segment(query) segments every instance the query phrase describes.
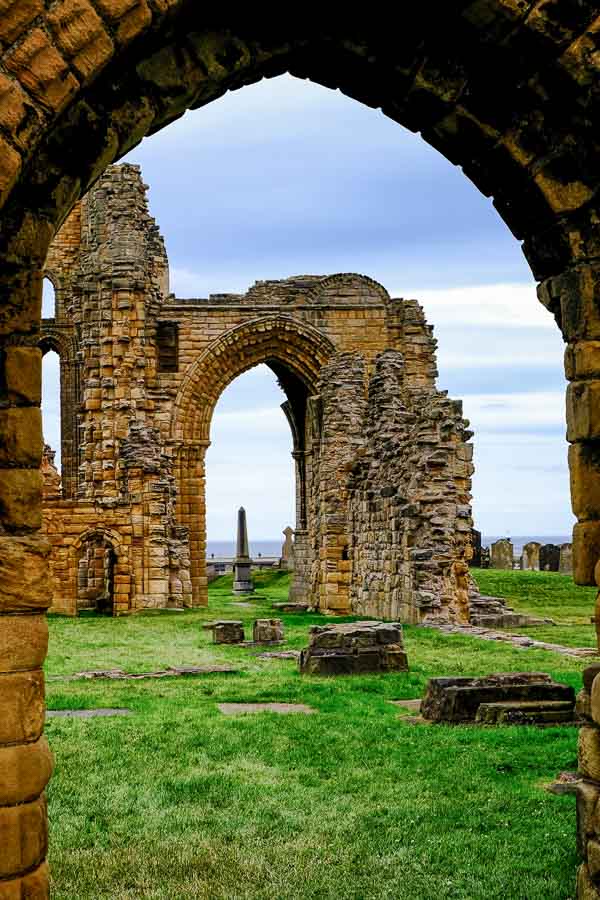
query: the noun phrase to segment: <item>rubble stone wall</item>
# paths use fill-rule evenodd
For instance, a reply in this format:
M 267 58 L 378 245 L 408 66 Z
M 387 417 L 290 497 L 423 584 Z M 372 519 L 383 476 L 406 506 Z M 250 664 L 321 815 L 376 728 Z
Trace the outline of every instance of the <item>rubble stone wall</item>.
M 471 448 L 459 405 L 436 390 L 435 340 L 417 301 L 390 298 L 382 286 L 361 275 L 305 276 L 256 283 L 246 294 L 217 294 L 205 299 L 180 299 L 168 292 L 168 262 L 162 237 L 151 215 L 138 166 L 111 166 L 68 218 L 51 247 L 47 267 L 56 289 L 56 318 L 43 320 L 40 347 L 56 346 L 71 374 L 68 389 L 61 394 L 63 419 L 77 438 L 63 440 L 63 488 L 60 496 L 47 469 L 44 526 L 52 547 L 50 561 L 54 610 L 71 615 L 95 602 L 118 615 L 142 608 L 207 604 L 205 461 L 213 410 L 222 392 L 235 377 L 260 362 L 270 366 L 287 396 L 283 407 L 292 432 L 297 508 L 293 597 L 330 612 L 361 612 L 421 621 L 430 615 L 453 621 L 467 621 L 466 576 L 469 555 Z

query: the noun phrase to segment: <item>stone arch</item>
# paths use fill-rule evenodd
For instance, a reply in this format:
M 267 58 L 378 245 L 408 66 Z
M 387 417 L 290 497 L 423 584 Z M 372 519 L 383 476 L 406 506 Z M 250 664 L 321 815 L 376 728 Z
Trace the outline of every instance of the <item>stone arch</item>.
M 302 381 L 310 392 L 316 391 L 320 370 L 335 349 L 330 339 L 315 328 L 289 315 L 279 314 L 257 317 L 231 329 L 215 340 L 190 367 L 186 373 L 174 404 L 171 422 L 171 440 L 188 442 L 209 442 L 210 423 L 215 405 L 223 391 L 237 376 L 260 363 L 272 361 L 281 364 Z
M 176 450 L 175 474 L 178 499 L 178 521 L 188 529 L 191 561 L 192 601 L 194 605 L 204 605 L 208 603 L 206 568 L 205 452 L 210 442 L 210 425 L 214 409 L 222 392 L 240 374 L 261 363 L 269 364 L 288 395 L 288 401 L 283 405 L 286 417 L 296 425 L 294 457 L 296 472 L 296 503 L 300 528 L 295 529 L 299 559 L 305 542 L 306 472 L 303 448 L 298 447 L 298 431 L 304 428 L 305 404 L 296 410 L 292 388 L 294 382 L 303 385 L 305 398 L 316 391 L 321 369 L 336 350 L 331 340 L 315 328 L 289 315 L 278 314 L 257 317 L 228 330 L 211 343 L 185 373 L 172 413 L 170 435 Z M 299 567 L 295 574 L 297 584 L 306 577 Z
M 592 585 L 600 548 L 600 409 L 597 401 L 600 372 L 598 157 L 598 11 L 595 2 L 519 3 L 509 0 L 446 4 L 424 2 L 404 12 L 401 32 L 381 14 L 331 21 L 319 11 L 301 13 L 285 29 L 261 12 L 220 20 L 217 12 L 206 22 L 204 6 L 182 0 L 81 4 L 75 17 L 69 4 L 9 1 L 0 25 L 4 103 L 0 111 L 0 182 L 2 283 L 0 287 L 0 405 L 13 407 L 5 446 L 15 448 L 0 479 L 19 500 L 3 513 L 0 562 L 1 584 L 17 584 L 15 570 L 27 573 L 27 594 L 2 606 L 3 612 L 41 612 L 48 605 L 43 546 L 37 535 L 40 525 L 40 485 L 36 462 L 21 450 L 31 438 L 35 409 L 39 404 L 41 272 L 51 238 L 74 204 L 111 161 L 188 109 L 204 105 L 231 89 L 286 71 L 343 91 L 415 131 L 457 165 L 493 203 L 523 248 L 539 286 L 539 298 L 554 314 L 567 341 L 566 374 L 574 383 L 568 395 L 572 503 L 579 522 L 574 534 L 575 580 Z M 45 893 L 45 802 L 39 796 L 36 832 L 23 842 L 18 864 L 11 857 L 4 868 L 8 891 Z M 13 833 L 21 832 L 25 814 L 32 820 L 30 797 L 22 792 L 15 801 Z M 36 670 L 43 661 L 33 648 L 38 619 L 31 614 L 29 667 Z M 13 667 L 10 653 L 2 671 L 12 673 Z M 64 153 L 64 147 L 79 147 L 79 153 Z M 15 730 L 15 748 L 23 741 Z

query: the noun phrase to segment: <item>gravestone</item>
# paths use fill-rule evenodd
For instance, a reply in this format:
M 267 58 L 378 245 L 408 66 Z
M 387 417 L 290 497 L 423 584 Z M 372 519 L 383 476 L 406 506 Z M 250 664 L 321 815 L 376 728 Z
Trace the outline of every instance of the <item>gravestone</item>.
M 256 619 L 253 624 L 253 641 L 256 643 L 273 643 L 282 642 L 284 637 L 284 631 L 281 619 Z
M 242 621 L 230 620 L 219 620 L 214 622 L 208 623 L 202 626 L 204 630 L 211 630 L 213 633 L 213 642 L 217 644 L 225 643 L 230 644 L 242 643 L 245 639 L 244 630 Z
M 309 645 L 301 653 L 299 664 L 301 673 L 323 675 L 362 674 L 379 672 L 408 671 L 407 655 L 404 649 L 402 626 L 398 623 L 385 623 L 372 621 L 320 626 L 315 626 L 310 629 Z
M 567 574 L 572 573 L 572 543 L 565 543 L 560 545 L 559 568 L 559 572 Z
M 490 569 L 490 551 L 489 547 L 483 546 L 481 549 L 481 555 L 480 568 L 485 569 Z
M 236 555 L 234 563 L 234 572 L 233 593 L 238 594 L 253 592 L 254 588 L 251 576 L 251 566 L 252 562 L 249 555 L 249 549 L 245 508 L 241 507 L 238 511 L 237 532 Z
M 490 563 L 492 569 L 512 570 L 514 565 L 514 549 L 511 540 L 507 539 L 500 539 L 491 545 L 491 558 Z
M 481 542 L 481 532 L 473 528 L 471 531 L 471 543 L 473 554 L 470 563 L 470 567 L 481 568 L 482 545 Z
M 558 545 L 550 544 L 545 544 L 540 549 L 540 570 L 557 572 L 559 570 L 560 558 L 560 548 Z
M 540 567 L 540 553 L 541 543 L 535 541 L 531 541 L 524 545 L 522 549 L 521 562 L 521 570 L 527 570 L 538 571 Z
M 284 570 L 292 572 L 294 571 L 294 541 L 293 543 L 294 530 L 288 525 L 283 532 L 285 539 L 283 546 L 282 544 L 280 567 Z

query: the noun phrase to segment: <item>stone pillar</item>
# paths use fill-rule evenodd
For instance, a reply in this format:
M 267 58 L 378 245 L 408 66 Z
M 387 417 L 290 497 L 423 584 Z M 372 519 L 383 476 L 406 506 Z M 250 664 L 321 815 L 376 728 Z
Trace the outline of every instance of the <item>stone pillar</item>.
M 247 530 L 246 514 L 244 508 L 240 507 L 238 511 L 237 528 L 236 557 L 234 563 L 234 574 L 233 591 L 235 594 L 246 593 L 254 591 L 254 587 L 251 577 L 251 560 L 249 554 L 249 548 Z
M 210 442 L 201 440 L 182 445 L 177 452 L 176 477 L 177 487 L 176 516 L 178 523 L 186 528 L 189 535 L 189 542 L 192 607 L 208 606 L 208 584 L 206 570 L 206 512 L 205 489 L 205 454 Z
M 0 705 L 2 712 L 0 719 L 0 895 L 7 897 L 48 898 L 46 799 L 43 792 L 52 770 L 51 754 L 42 733 L 45 713 L 43 664 L 47 649 L 47 625 L 44 613 L 50 602 L 47 561 L 48 545 L 40 535 L 42 487 L 40 468 L 42 455 L 41 402 L 41 352 L 37 345 L 39 338 L 37 331 L 41 305 L 41 278 L 31 251 L 22 269 L 8 267 L 0 289 Z M 31 234 L 37 233 L 37 223 L 31 222 Z M 44 225 L 40 223 L 39 232 L 44 235 Z

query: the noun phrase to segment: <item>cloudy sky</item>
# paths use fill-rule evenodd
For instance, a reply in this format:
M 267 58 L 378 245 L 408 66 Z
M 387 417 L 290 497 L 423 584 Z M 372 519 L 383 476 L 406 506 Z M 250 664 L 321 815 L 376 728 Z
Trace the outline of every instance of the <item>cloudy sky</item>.
M 326 88 L 286 76 L 231 93 L 206 108 L 192 112 L 142 143 L 126 159 L 141 164 L 152 211 L 165 237 L 171 265 L 171 289 L 180 297 L 205 297 L 212 292 L 244 292 L 255 280 L 307 273 L 362 272 L 381 282 L 395 297 L 415 297 L 423 304 L 439 342 L 439 387 L 461 399 L 475 434 L 474 512 L 477 526 L 488 534 L 567 534 L 572 526 L 566 461 L 561 336 L 551 317 L 537 302 L 533 280 L 519 246 L 491 205 L 461 173 L 428 145 L 381 114 Z M 286 524 L 293 523 L 293 483 L 289 429 L 279 406 L 284 398 L 268 368 L 261 366 L 236 380 L 223 394 L 214 416 L 207 460 L 208 539 L 230 539 L 237 505 L 246 505 L 253 538 L 277 538 Z M 57 364 L 47 357 L 44 407 L 45 435 L 57 446 Z

